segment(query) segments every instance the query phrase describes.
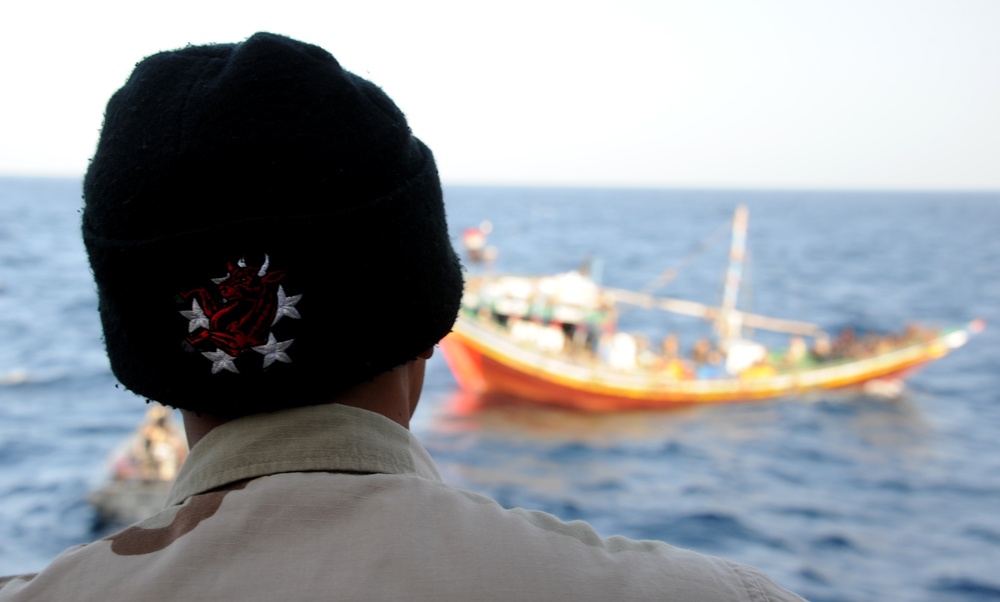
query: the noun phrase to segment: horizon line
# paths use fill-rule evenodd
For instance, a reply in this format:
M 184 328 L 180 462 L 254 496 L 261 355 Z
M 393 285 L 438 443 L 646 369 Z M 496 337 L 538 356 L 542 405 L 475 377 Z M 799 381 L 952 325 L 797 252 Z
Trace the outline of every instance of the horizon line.
M 942 186 L 928 187 L 897 185 L 875 185 L 863 186 L 855 185 L 783 184 L 744 184 L 677 182 L 650 183 L 646 182 L 631 183 L 627 182 L 543 182 L 527 180 L 511 180 L 507 181 L 455 179 L 442 178 L 442 187 L 463 188 L 556 189 L 589 190 L 706 191 L 779 192 L 836 192 L 921 193 L 1000 194 L 1000 186 L 989 188 L 966 186 Z M 0 172 L 0 179 L 41 180 L 83 180 L 83 174 L 50 172 L 26 173 Z

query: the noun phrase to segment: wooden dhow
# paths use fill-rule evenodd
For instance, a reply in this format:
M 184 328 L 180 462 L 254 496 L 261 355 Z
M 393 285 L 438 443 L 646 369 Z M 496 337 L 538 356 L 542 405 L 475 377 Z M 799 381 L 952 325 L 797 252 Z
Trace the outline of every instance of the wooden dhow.
M 686 405 L 744 402 L 802 395 L 812 391 L 859 388 L 878 394 L 897 394 L 903 379 L 921 367 L 962 346 L 985 326 L 981 319 L 946 329 L 930 329 L 912 325 L 902 332 L 883 335 L 858 335 L 849 330 L 832 339 L 817 325 L 747 313 L 737 309 L 737 299 L 742 279 L 748 211 L 742 205 L 735 213 L 722 302 L 716 306 L 600 286 L 581 271 L 542 277 L 485 274 L 468 278 L 462 309 L 452 332 L 441 343 L 442 352 L 460 387 L 477 395 L 499 394 L 521 400 L 590 411 L 648 410 Z M 615 315 L 625 304 L 658 309 L 701 318 L 714 325 L 715 344 L 682 357 L 676 341 L 665 340 L 661 349 L 643 348 L 634 335 L 616 331 Z M 789 335 L 788 348 L 772 350 L 743 337 L 747 328 L 775 330 Z

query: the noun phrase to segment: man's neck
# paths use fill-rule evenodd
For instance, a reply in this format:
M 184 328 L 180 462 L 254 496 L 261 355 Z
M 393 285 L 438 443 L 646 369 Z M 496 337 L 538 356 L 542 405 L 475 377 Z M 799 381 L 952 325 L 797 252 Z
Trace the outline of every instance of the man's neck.
M 327 403 L 337 403 L 367 410 L 384 416 L 407 428 L 418 403 L 423 384 L 426 359 L 431 358 L 432 349 L 408 363 L 381 374 L 371 380 L 359 384 L 337 395 Z M 202 414 L 189 410 L 181 410 L 189 447 L 192 447 L 213 429 L 233 419 L 229 417 Z

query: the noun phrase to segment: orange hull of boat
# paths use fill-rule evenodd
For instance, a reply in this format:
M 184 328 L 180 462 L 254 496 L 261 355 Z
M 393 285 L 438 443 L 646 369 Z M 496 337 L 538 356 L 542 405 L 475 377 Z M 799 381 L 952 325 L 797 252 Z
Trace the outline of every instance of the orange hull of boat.
M 529 401 L 589 411 L 612 411 L 662 409 L 686 405 L 745 402 L 798 395 L 809 391 L 856 387 L 871 381 L 899 381 L 928 362 L 945 356 L 950 348 L 939 341 L 916 345 L 890 358 L 852 362 L 841 366 L 758 379 L 672 380 L 651 375 L 644 384 L 635 380 L 625 384 L 613 382 L 614 378 L 579 379 L 545 368 L 542 355 L 538 365 L 532 365 L 530 353 L 507 349 L 502 350 L 491 346 L 483 329 L 460 319 L 454 331 L 440 342 L 443 354 L 460 387 L 474 394 L 503 394 Z

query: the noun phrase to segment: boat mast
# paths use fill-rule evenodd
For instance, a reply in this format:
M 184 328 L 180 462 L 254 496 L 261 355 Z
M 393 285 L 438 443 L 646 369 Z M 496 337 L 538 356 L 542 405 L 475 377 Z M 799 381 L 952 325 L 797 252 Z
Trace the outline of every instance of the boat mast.
M 724 289 L 722 302 L 716 322 L 716 329 L 721 347 L 726 348 L 728 341 L 742 337 L 742 315 L 737 309 L 737 304 L 741 283 L 746 250 L 746 238 L 748 218 L 748 209 L 746 205 L 739 205 L 735 211 L 733 219 L 729 261 L 724 284 Z

